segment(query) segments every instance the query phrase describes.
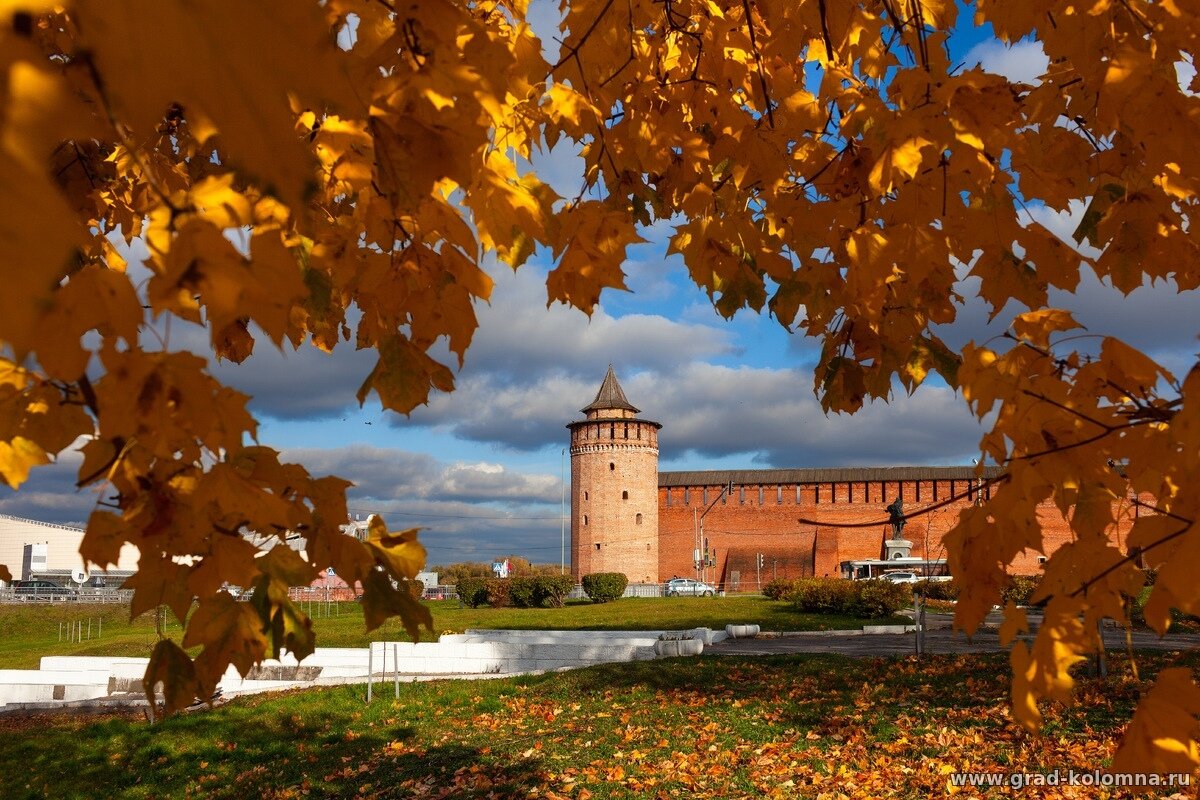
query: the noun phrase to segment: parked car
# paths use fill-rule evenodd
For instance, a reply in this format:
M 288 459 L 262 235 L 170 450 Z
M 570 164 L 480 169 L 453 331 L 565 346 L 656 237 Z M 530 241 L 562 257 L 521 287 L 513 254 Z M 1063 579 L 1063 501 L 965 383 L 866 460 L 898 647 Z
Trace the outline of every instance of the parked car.
M 709 584 L 694 579 L 674 578 L 665 584 L 665 595 L 669 597 L 676 596 L 713 596 L 716 592 L 716 588 Z
M 24 599 L 47 598 L 62 598 L 75 597 L 78 593 L 72 589 L 58 585 L 46 580 L 28 580 L 13 582 L 14 594 Z
M 895 583 L 903 583 L 908 584 L 915 583 L 921 578 L 913 572 L 891 572 L 883 575 L 882 579 Z

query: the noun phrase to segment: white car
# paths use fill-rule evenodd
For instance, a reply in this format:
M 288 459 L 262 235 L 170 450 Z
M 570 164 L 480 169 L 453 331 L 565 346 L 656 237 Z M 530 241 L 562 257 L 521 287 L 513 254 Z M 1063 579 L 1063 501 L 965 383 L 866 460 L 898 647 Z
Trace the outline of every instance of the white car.
M 890 572 L 882 576 L 882 579 L 895 583 L 910 584 L 918 582 L 919 576 L 912 572 Z
M 664 594 L 669 597 L 676 596 L 713 596 L 716 592 L 715 587 L 703 582 L 693 579 L 677 578 L 666 582 Z

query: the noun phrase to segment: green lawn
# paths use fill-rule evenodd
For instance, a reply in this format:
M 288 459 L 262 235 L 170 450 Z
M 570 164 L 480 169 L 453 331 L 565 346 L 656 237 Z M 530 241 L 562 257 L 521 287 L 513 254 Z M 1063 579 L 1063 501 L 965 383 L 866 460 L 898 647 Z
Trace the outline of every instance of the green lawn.
M 1008 720 L 1008 669 L 1003 655 L 855 660 L 837 656 L 799 656 L 752 659 L 715 656 L 599 666 L 576 671 L 491 681 L 446 681 L 402 686 L 399 701 L 385 684 L 369 706 L 360 685 L 248 698 L 150 725 L 138 716 L 0 718 L 0 753 L 6 798 L 259 798 L 460 798 L 533 797 L 577 800 L 652 797 L 944 797 L 949 773 L 958 770 L 1088 770 L 1105 767 L 1140 688 L 1124 655 L 1113 654 L 1108 681 L 1084 679 L 1075 706 L 1046 708 L 1045 736 L 1031 737 Z M 1175 656 L 1138 656 L 1143 682 Z M 1022 796 L 1044 797 L 1028 789 Z
M 700 598 L 628 598 L 607 604 L 572 603 L 560 609 L 460 608 L 457 601 L 429 601 L 434 621 L 434 634 L 463 631 L 469 628 L 646 630 L 709 627 L 721 629 L 728 623 L 758 624 L 767 631 L 858 628 L 870 620 L 841 616 L 806 614 L 790 611 L 786 603 L 755 596 Z M 127 606 L 59 604 L 0 604 L 0 668 L 36 668 L 41 655 L 101 655 L 148 656 L 156 637 L 154 616 L 148 613 L 130 622 Z M 311 606 L 318 646 L 361 647 L 373 639 L 408 639 L 397 621 L 389 621 L 382 629 L 366 634 L 358 604 L 347 602 L 326 606 L 316 603 Z M 82 620 L 85 631 L 91 619 L 93 639 L 77 643 L 59 642 L 59 625 Z M 179 624 L 166 612 L 166 634 L 179 638 Z M 102 621 L 103 635 L 97 637 Z

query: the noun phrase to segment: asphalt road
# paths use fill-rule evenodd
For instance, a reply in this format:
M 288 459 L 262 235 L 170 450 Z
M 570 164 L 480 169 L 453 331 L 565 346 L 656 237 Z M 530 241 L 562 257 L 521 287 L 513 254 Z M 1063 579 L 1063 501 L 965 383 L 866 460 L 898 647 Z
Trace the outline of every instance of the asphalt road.
M 915 633 L 899 634 L 864 634 L 857 632 L 821 632 L 784 635 L 775 638 L 729 639 L 705 648 L 705 654 L 764 655 L 794 653 L 837 653 L 855 657 L 910 655 L 915 653 L 916 637 Z M 949 617 L 931 617 L 929 623 L 932 627 L 926 631 L 925 648 L 927 653 L 947 654 L 1001 652 L 1007 649 L 1000 644 L 998 631 L 992 628 L 981 629 L 969 639 L 963 634 L 948 628 Z M 1153 631 L 1141 630 L 1131 632 L 1128 643 L 1126 631 L 1118 628 L 1105 628 L 1102 633 L 1106 649 L 1113 651 L 1125 650 L 1130 644 L 1134 650 L 1186 650 L 1200 647 L 1200 634 L 1172 634 L 1160 639 Z M 1028 641 L 1032 636 L 1021 636 Z

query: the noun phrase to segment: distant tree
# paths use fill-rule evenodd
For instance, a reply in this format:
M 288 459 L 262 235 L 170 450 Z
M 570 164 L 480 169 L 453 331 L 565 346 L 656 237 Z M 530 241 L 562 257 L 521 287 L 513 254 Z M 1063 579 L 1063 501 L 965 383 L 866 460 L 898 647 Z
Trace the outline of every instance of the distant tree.
M 1101 618 L 1126 619 L 1125 602 L 1145 585 L 1139 563 L 1160 568 L 1143 614 L 1162 633 L 1176 610 L 1200 609 L 1200 491 L 1200 366 L 1178 376 L 1120 339 L 1080 333 L 1070 312 L 1049 306 L 1050 291 L 1075 292 L 1084 266 L 1123 293 L 1162 280 L 1187 293 L 1200 289 L 1199 80 L 1181 86 L 1177 65 L 1196 64 L 1199 17 L 1190 3 L 1092 0 L 772 2 L 740 0 L 567 0 L 554 64 L 526 21 L 526 0 L 394 2 L 21 0 L 5 3 L 0 39 L 0 475 L 11 487 L 79 441 L 83 456 L 76 483 L 101 492 L 80 552 L 91 564 L 112 565 L 125 542 L 141 548 L 132 612 L 167 604 L 187 627 L 182 643 L 160 640 L 144 678 L 149 691 L 162 679 L 170 709 L 209 695 L 230 662 L 243 671 L 284 647 L 302 656 L 314 646 L 309 621 L 284 591 L 331 567 L 350 584 L 361 583 L 368 627 L 398 613 L 414 636 L 431 618 L 404 588 L 425 560 L 414 531 L 394 534 L 378 523 L 365 543 L 342 536 L 346 482 L 312 475 L 257 442 L 245 397 L 215 381 L 203 357 L 172 348 L 171 323 L 203 326 L 213 357 L 242 362 L 259 341 L 332 350 L 347 339 L 379 356 L 357 393 L 404 414 L 455 384 L 451 369 L 431 355 L 449 351 L 460 364 L 477 326 L 473 304 L 491 293 L 484 257 L 518 267 L 540 247 L 554 258 L 547 296 L 591 313 L 605 288 L 624 288 L 623 262 L 642 225 L 669 220 L 671 248 L 724 317 L 748 307 L 820 341 L 813 386 L 826 410 L 850 411 L 939 374 L 990 427 L 980 450 L 1003 469 L 983 503 L 965 510 L 948 538 L 948 559 L 962 586 L 955 621 L 972 631 L 1002 594 L 1008 565 L 1026 548 L 1044 548 L 1036 508 L 1049 499 L 1067 519 L 1075 538 L 1049 558 L 1034 601 L 1047 601 L 1033 646 L 1013 639 L 1026 620 L 1014 606 L 1002 634 L 1012 645 L 1014 718 L 1036 730 L 1039 699 L 1069 697 L 1072 666 L 1095 648 Z M 1114 766 L 1190 772 L 1200 761 L 1194 729 L 1200 691 L 1186 670 L 1165 670 L 1143 700 Z M 1037 82 L 1020 83 L 951 61 L 946 43 L 965 14 L 1005 41 L 1041 45 L 1049 66 Z M 1006 336 L 953 349 L 937 336 L 969 292 L 993 308 L 1023 307 Z M 561 197 L 529 165 L 535 150 L 566 141 L 583 155 L 578 195 Z M 1069 244 L 1036 222 L 1035 209 L 1066 210 L 1073 202 L 1087 208 Z M 305 535 L 307 562 L 279 547 L 264 556 L 237 533 Z M 141 239 L 149 251 L 146 280 L 126 267 L 113 242 Z M 1120 548 L 1108 534 L 1136 492 L 1140 513 Z M 237 604 L 220 586 L 257 586 L 260 604 Z
M 439 583 L 445 585 L 456 585 L 465 577 L 489 577 L 492 573 L 490 565 L 482 562 L 460 562 L 447 565 L 438 565 L 429 569 L 439 575 Z

